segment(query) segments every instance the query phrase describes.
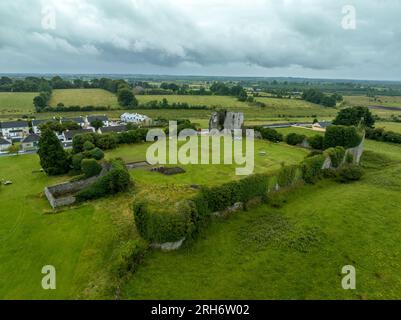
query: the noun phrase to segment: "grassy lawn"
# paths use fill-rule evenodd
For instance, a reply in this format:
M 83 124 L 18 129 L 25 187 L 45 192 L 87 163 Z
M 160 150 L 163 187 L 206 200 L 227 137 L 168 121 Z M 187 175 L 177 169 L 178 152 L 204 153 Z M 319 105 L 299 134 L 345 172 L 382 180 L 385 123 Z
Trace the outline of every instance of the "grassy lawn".
M 373 106 L 398 107 L 400 109 L 399 111 L 393 110 L 371 109 L 372 113 L 384 118 L 389 117 L 392 115 L 400 115 L 401 113 L 401 96 L 396 96 L 392 97 L 388 96 L 379 96 L 375 98 L 364 96 L 344 96 L 344 100 L 346 105 L 353 106 L 366 106 L 364 107 Z
M 92 202 L 86 205 L 68 209 L 57 214 L 52 214 L 48 203 L 43 194 L 43 187 L 66 180 L 66 177 L 49 178 L 42 173 L 31 173 L 40 168 L 36 154 L 14 157 L 0 157 L 0 178 L 13 181 L 13 185 L 0 187 L 0 255 L 2 261 L 0 265 L 0 299 L 71 299 L 79 297 L 88 298 L 113 298 L 112 293 L 107 291 L 108 286 L 113 284 L 107 269 L 114 250 L 119 247 L 124 240 L 135 236 L 132 216 L 129 207 L 133 195 L 128 194 Z M 46 265 L 54 265 L 57 273 L 57 290 L 47 292 L 41 288 L 41 268 Z
M 7 117 L 8 115 L 13 114 L 29 114 L 34 112 L 33 100 L 37 93 L 17 92 L 0 92 L 0 115 Z
M 391 122 L 377 122 L 375 125 L 376 128 L 385 128 L 385 130 L 390 131 L 401 133 L 401 123 Z
M 191 188 L 190 184 L 217 184 L 236 178 L 234 165 L 184 166 L 186 173 L 171 177 L 149 171 L 149 167 L 130 171 L 136 183 L 136 191 L 64 209 L 60 212 L 53 214 L 43 192 L 44 187 L 68 180 L 67 176 L 51 178 L 42 173 L 32 173 L 40 168 L 37 155 L 26 155 L 15 157 L 0 157 L 0 178 L 13 181 L 13 185 L 0 187 L 0 255 L 2 259 L 0 266 L 0 299 L 35 299 L 114 298 L 114 293 L 108 288 L 114 283 L 108 268 L 114 253 L 125 241 L 137 237 L 130 205 L 137 199 L 145 197 L 156 206 L 167 208 L 181 199 L 195 194 L 196 190 Z M 287 146 L 258 141 L 255 146 L 256 154 L 255 172 L 263 172 L 277 169 L 282 161 L 291 163 L 298 162 L 304 157 L 307 151 Z M 121 157 L 127 162 L 144 160 L 148 143 L 122 147 L 107 153 L 107 158 Z M 41 288 L 41 268 L 46 265 L 56 266 L 57 276 L 57 291 L 46 291 Z M 258 150 L 265 150 L 268 155 L 262 156 L 258 154 Z
M 77 106 L 75 105 L 84 106 L 103 106 L 118 107 L 118 102 L 116 96 L 109 92 L 105 90 L 99 89 L 61 89 L 59 90 L 53 90 L 52 97 L 50 103 L 51 106 L 55 106 L 59 103 L 64 103 L 65 106 Z
M 368 174 L 358 183 L 341 185 L 327 180 L 313 186 L 305 186 L 290 193 L 286 204 L 278 209 L 267 205 L 245 212 L 236 213 L 227 220 L 216 219 L 202 237 L 193 246 L 172 253 L 152 252 L 126 286 L 125 297 L 131 299 L 339 299 L 400 299 L 401 273 L 399 269 L 401 256 L 399 225 L 400 221 L 401 200 L 399 193 L 401 174 L 401 147 L 382 143 L 368 143 L 367 149 L 376 151 L 366 153 L 363 160 Z M 341 267 L 351 264 L 357 269 L 357 291 L 346 291 L 341 288 Z M 377 153 L 383 153 L 392 158 L 384 158 Z
M 131 175 L 136 182 L 137 190 L 136 199 L 146 199 L 150 204 L 156 208 L 167 209 L 174 205 L 178 201 L 189 197 L 195 194 L 197 191 L 190 186 L 195 185 L 216 185 L 224 183 L 228 181 L 244 178 L 236 175 L 235 169 L 239 166 L 235 164 L 229 165 L 183 165 L 179 164 L 186 172 L 182 174 L 170 176 L 166 176 L 156 172 L 151 172 L 148 167 L 136 169 L 131 171 Z M 285 144 L 276 144 L 257 140 L 255 143 L 255 154 L 254 173 L 272 172 L 280 168 L 282 162 L 289 164 L 293 164 L 301 162 L 308 152 L 306 150 L 289 146 Z M 126 162 L 146 161 L 146 150 L 149 144 L 142 144 L 140 145 L 131 145 L 123 146 L 108 153 L 106 157 L 111 158 L 120 157 Z M 261 151 L 267 152 L 262 156 Z

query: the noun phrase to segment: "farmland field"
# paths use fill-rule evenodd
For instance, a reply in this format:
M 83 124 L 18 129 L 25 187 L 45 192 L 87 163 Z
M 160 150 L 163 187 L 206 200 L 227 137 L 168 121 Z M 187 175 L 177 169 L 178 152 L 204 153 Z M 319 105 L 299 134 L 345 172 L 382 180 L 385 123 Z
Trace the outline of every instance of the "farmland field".
M 117 107 L 118 103 L 117 99 L 115 95 L 105 90 L 99 89 L 62 89 L 58 90 L 53 90 L 52 99 L 51 97 L 50 105 L 54 107 L 59 103 L 62 103 L 66 106 L 104 106 Z
M 171 253 L 155 252 L 151 254 L 126 286 L 125 297 L 131 299 L 395 299 L 400 298 L 401 275 L 399 271 L 401 258 L 400 235 L 398 228 L 400 221 L 401 199 L 398 195 L 401 181 L 401 147 L 370 141 L 366 144 L 368 150 L 363 159 L 363 165 L 368 173 L 359 183 L 341 184 L 325 180 L 313 186 L 305 186 L 293 191 L 282 208 L 274 208 L 267 205 L 245 212 L 236 213 L 228 219 L 215 219 L 211 226 L 193 246 Z M 357 268 L 357 290 L 346 291 L 341 288 L 341 267 L 351 264 Z
M 19 92 L 0 92 L 0 115 L 6 116 L 10 114 L 29 114 L 34 112 L 33 100 L 37 93 Z

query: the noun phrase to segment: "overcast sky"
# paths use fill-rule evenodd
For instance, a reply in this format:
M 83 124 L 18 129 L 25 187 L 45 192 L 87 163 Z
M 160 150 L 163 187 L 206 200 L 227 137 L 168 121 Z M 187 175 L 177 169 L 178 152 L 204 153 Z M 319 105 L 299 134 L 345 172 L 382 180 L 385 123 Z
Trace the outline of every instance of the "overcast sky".
M 280 76 L 393 80 L 401 80 L 401 0 L 224 0 L 0 0 L 0 73 L 109 73 L 256 76 Z M 347 5 L 355 7 L 356 20 L 354 25 L 352 11 Z

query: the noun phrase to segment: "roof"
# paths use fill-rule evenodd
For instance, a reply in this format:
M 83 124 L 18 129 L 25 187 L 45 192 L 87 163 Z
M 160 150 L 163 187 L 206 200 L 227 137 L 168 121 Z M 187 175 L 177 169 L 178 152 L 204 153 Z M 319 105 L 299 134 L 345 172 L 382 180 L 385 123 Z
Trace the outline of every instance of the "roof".
M 68 122 L 83 123 L 85 122 L 83 117 L 77 117 L 73 118 L 65 118 L 61 119 L 61 122 Z
M 108 121 L 108 117 L 105 115 L 96 115 L 92 116 L 88 116 L 87 119 L 89 123 L 90 123 L 96 120 L 107 121 Z
M 0 127 L 4 129 L 15 128 L 20 128 L 29 127 L 29 125 L 27 121 L 13 121 L 9 122 L 2 122 L 0 125 Z
M 67 140 L 71 140 L 74 136 L 81 134 L 89 133 L 93 133 L 93 130 L 89 129 L 82 129 L 78 130 L 72 130 L 64 132 L 64 135 Z
M 10 143 L 9 141 L 4 139 L 5 138 L 0 137 L 0 145 L 11 145 L 11 141 Z
M 119 125 L 121 126 L 116 126 L 104 127 L 100 128 L 100 131 L 103 133 L 107 133 L 114 132 L 118 133 L 122 132 L 127 131 L 127 126 L 125 125 Z
M 22 143 L 26 143 L 37 142 L 40 140 L 40 136 L 36 134 L 31 134 L 27 136 L 22 142 Z
M 34 119 L 33 121 L 32 119 L 32 126 L 38 126 L 38 125 L 50 122 L 56 122 L 58 121 L 54 119 L 50 119 L 38 120 Z

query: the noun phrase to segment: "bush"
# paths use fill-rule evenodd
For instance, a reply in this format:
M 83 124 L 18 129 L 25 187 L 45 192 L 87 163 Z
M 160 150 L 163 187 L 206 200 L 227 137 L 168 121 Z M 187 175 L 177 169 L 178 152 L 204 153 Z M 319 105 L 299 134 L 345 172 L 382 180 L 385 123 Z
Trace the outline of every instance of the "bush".
M 112 133 L 113 134 L 108 134 L 96 135 L 95 146 L 103 150 L 109 150 L 114 149 L 117 147 L 118 143 L 118 137 L 117 135 Z
M 320 135 L 317 135 L 307 138 L 307 140 L 311 148 L 317 150 L 323 150 L 324 146 L 324 137 Z
M 337 147 L 333 148 L 330 148 L 325 151 L 324 154 L 326 157 L 330 157 L 331 162 L 333 167 L 336 168 L 337 168 L 343 163 L 345 155 L 345 149 L 342 147 Z
M 138 231 L 143 238 L 152 243 L 157 243 L 159 244 L 169 242 L 175 242 L 185 238 L 188 232 L 189 217 L 178 212 L 153 212 L 149 210 L 145 202 L 139 202 L 135 204 L 133 209 L 135 218 L 135 223 Z
M 116 250 L 114 252 L 111 260 L 111 264 L 110 269 L 112 273 L 117 279 L 121 279 L 126 276 L 128 272 L 133 272 L 136 268 L 146 251 L 147 247 L 143 241 L 139 240 L 133 240 L 133 239 L 126 242 Z
M 82 153 L 78 153 L 72 156 L 72 167 L 75 171 L 80 172 L 81 170 L 81 163 L 84 158 L 85 158 L 83 154 Z
M 104 157 L 104 152 L 99 148 L 95 148 L 89 151 L 86 151 L 84 154 L 86 158 L 92 158 L 99 161 L 100 159 L 101 161 Z
M 302 162 L 301 166 L 302 176 L 303 180 L 307 183 L 312 184 L 316 183 L 321 177 L 322 167 L 326 158 L 322 155 L 317 155 L 312 157 L 307 158 Z
M 274 142 L 280 142 L 284 140 L 283 135 L 277 131 L 273 129 L 269 128 L 259 128 L 255 130 L 261 131 L 260 132 L 263 139 L 268 140 Z
M 350 126 L 351 127 L 343 126 L 329 126 L 326 131 L 324 141 L 324 145 L 325 149 L 340 146 L 346 148 L 352 148 L 358 146 L 362 140 L 362 136 L 358 134 L 356 127 Z
M 393 143 L 401 144 L 401 134 L 390 131 L 386 131 L 382 128 L 378 128 L 374 129 L 368 128 L 366 131 L 366 137 L 369 139 L 386 142 Z
M 283 188 L 291 186 L 296 180 L 299 167 L 295 165 L 291 165 L 289 166 L 282 166 L 282 167 L 278 174 L 277 181 L 278 185 Z
M 95 148 L 95 145 L 90 141 L 85 141 L 83 145 L 83 150 L 85 151 L 89 151 Z
M 84 189 L 77 193 L 76 198 L 78 202 L 104 197 L 104 196 L 114 194 L 128 190 L 133 184 L 130 176 L 123 162 L 119 160 L 112 160 L 111 163 L 111 169 L 107 174 L 100 178 L 93 184 Z
M 287 144 L 295 146 L 296 145 L 300 144 L 304 141 L 306 137 L 305 135 L 301 135 L 296 133 L 291 133 L 287 135 L 286 140 Z
M 357 181 L 361 179 L 364 173 L 363 169 L 360 166 L 352 164 L 347 164 L 338 169 L 337 174 L 337 181 L 341 182 L 342 183 L 346 183 L 354 181 Z
M 102 168 L 102 167 L 96 160 L 92 159 L 83 159 L 81 163 L 81 169 L 87 179 L 88 178 L 98 175 L 101 172 Z
M 93 144 L 95 144 L 96 133 L 85 133 L 83 134 L 81 134 L 74 136 L 73 141 L 73 153 L 79 153 L 84 151 L 84 144 L 88 141 Z
M 197 204 L 207 208 L 210 212 L 222 211 L 238 202 L 242 202 L 245 203 L 256 197 L 262 197 L 266 199 L 268 187 L 268 175 L 258 174 L 260 175 L 253 175 L 240 180 L 227 183 L 220 186 L 209 188 L 204 188 L 201 190 L 201 194 L 198 200 Z M 199 203 L 199 201 L 203 201 L 203 203 Z

